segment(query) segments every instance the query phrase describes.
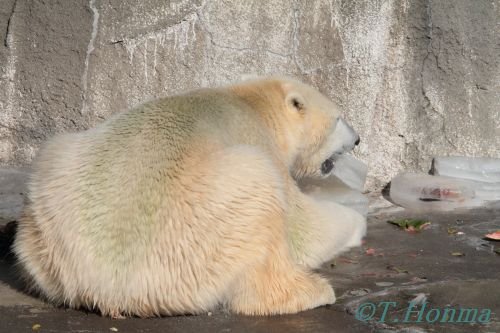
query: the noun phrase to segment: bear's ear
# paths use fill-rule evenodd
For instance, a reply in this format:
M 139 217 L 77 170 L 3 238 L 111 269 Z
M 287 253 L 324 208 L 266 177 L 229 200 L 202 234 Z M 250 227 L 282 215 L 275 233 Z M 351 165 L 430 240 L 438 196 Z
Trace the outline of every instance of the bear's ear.
M 297 92 L 292 91 L 287 94 L 286 98 L 286 102 L 288 106 L 292 109 L 296 110 L 297 112 L 304 113 L 306 108 L 305 100 L 301 94 Z

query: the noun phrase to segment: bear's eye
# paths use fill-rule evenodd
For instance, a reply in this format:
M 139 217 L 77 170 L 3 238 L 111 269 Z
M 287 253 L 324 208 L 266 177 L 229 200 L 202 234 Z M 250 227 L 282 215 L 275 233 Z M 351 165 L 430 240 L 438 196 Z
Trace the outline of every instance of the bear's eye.
M 298 100 L 297 98 L 293 98 L 292 100 L 292 104 L 298 111 L 302 111 L 304 108 L 304 107 L 303 103 Z

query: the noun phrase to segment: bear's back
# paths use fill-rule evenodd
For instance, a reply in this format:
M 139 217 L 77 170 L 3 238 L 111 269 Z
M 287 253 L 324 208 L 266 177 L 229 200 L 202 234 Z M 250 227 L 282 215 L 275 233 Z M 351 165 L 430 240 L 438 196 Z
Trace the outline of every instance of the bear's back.
M 145 255 L 145 246 L 139 246 L 130 251 L 131 244 L 137 244 L 137 239 L 146 242 L 155 237 L 156 223 L 155 215 L 164 204 L 172 207 L 172 218 L 179 214 L 173 210 L 178 206 L 172 203 L 179 197 L 185 186 L 180 178 L 184 172 L 196 172 L 197 164 L 191 160 L 227 145 L 230 140 L 222 134 L 223 128 L 237 122 L 233 117 L 238 118 L 239 108 L 223 93 L 208 90 L 151 101 L 130 110 L 116 115 L 97 127 L 81 133 L 63 135 L 50 140 L 40 152 L 35 162 L 30 188 L 31 208 L 49 238 L 51 242 L 79 247 L 93 257 L 105 259 L 105 263 L 131 260 L 123 256 L 126 252 L 138 260 Z M 64 230 L 64 234 L 54 234 L 49 231 L 54 229 Z

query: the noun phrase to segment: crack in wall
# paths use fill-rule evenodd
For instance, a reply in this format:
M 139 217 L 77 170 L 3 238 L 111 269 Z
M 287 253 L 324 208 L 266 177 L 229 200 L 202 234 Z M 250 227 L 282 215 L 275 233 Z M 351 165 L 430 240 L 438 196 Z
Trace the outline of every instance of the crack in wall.
M 439 65 L 438 58 L 434 51 L 434 44 L 433 33 L 435 29 L 432 18 L 432 0 L 428 0 L 426 4 L 427 24 L 427 35 L 426 37 L 430 40 L 427 44 L 426 53 L 422 62 L 420 75 L 421 79 L 421 87 L 422 95 L 425 101 L 424 110 L 430 110 L 435 113 L 440 117 L 441 121 L 440 131 L 442 132 L 443 138 L 450 146 L 456 150 L 458 150 L 457 146 L 446 134 L 446 120 L 444 114 L 442 113 L 434 106 L 430 96 L 426 87 L 425 73 L 428 61 L 433 57 L 436 64 L 436 68 L 442 70 L 441 66 Z M 438 40 L 438 54 L 439 54 L 441 46 Z
M 329 1 L 329 8 L 331 17 L 330 22 L 330 26 L 335 28 L 337 30 L 340 42 L 340 46 L 342 50 L 342 54 L 343 58 L 341 63 L 339 65 L 345 67 L 346 74 L 345 75 L 346 89 L 349 90 L 349 84 L 351 59 L 347 59 L 349 58 L 351 53 L 347 52 L 345 39 L 344 38 L 344 32 L 342 29 L 342 25 L 339 20 L 339 14 L 337 8 L 341 8 L 341 6 L 337 4 L 337 0 Z M 346 100 L 345 104 L 349 104 L 349 100 L 350 94 L 346 92 Z
M 213 47 L 221 49 L 225 49 L 234 51 L 239 52 L 247 52 L 266 53 L 285 59 L 289 59 L 294 56 L 292 53 L 284 54 L 267 49 L 262 48 L 240 47 L 236 47 L 217 43 L 214 39 L 213 34 L 208 28 L 205 24 L 203 16 L 202 11 L 209 1 L 205 1 L 195 12 L 196 13 L 201 30 L 207 34 L 210 43 Z
M 428 0 L 426 5 L 427 23 L 427 36 L 426 36 L 429 40 L 427 44 L 426 53 L 422 62 L 420 75 L 421 77 L 421 81 L 422 87 L 421 85 L 422 94 L 426 102 L 424 109 L 432 108 L 432 104 L 425 87 L 425 78 L 424 74 L 427 62 L 431 54 L 436 58 L 434 54 L 432 49 L 433 37 L 433 33 L 432 10 L 431 8 L 432 4 L 432 0 Z
M 135 51 L 139 46 L 142 51 L 143 60 L 142 64 L 145 82 L 148 84 L 149 76 L 148 71 L 151 61 L 148 62 L 148 48 L 150 44 L 148 42 L 151 38 L 154 42 L 152 59 L 153 65 L 153 78 L 157 73 L 157 58 L 158 46 L 163 47 L 167 39 L 168 42 L 173 35 L 173 49 L 176 50 L 180 47 L 183 54 L 186 54 L 183 49 L 190 45 L 190 38 L 195 41 L 196 37 L 194 26 L 196 22 L 196 13 L 192 12 L 185 16 L 179 21 L 165 28 L 159 29 L 138 35 L 132 38 L 125 38 L 122 40 L 112 41 L 108 44 L 114 45 L 120 43 L 125 49 L 127 51 L 129 62 L 132 65 L 134 58 Z M 192 37 L 188 36 L 190 31 L 192 31 Z
M 89 7 L 93 14 L 92 28 L 91 37 L 87 49 L 85 61 L 84 66 L 84 71 L 82 77 L 82 106 L 81 113 L 82 115 L 86 113 L 88 108 L 87 101 L 88 72 L 90 57 L 91 54 L 94 50 L 94 45 L 98 30 L 99 13 L 95 5 L 95 0 L 89 0 Z
M 11 49 L 12 45 L 12 19 L 14 15 L 17 4 L 17 0 L 15 0 L 12 7 L 9 17 L 7 22 L 6 33 L 4 40 L 4 46 Z
M 160 35 L 164 35 L 169 33 L 174 30 L 178 30 L 185 22 L 189 22 L 196 13 L 192 12 L 183 17 L 182 19 L 164 28 L 153 30 L 130 37 L 125 37 L 121 39 L 115 40 L 110 40 L 108 43 L 109 45 L 131 43 L 132 40 L 137 44 L 142 42 L 148 39 L 154 38 Z
M 292 57 L 294 62 L 297 67 L 302 72 L 303 68 L 302 67 L 299 63 L 297 59 L 297 55 L 299 44 L 298 36 L 299 24 L 299 20 L 298 16 L 299 14 L 299 10 L 297 1 L 294 1 L 292 11 L 293 9 L 293 18 L 292 39 L 293 45 L 292 52 Z
M 300 12 L 299 5 L 299 1 L 295 0 L 293 3 L 293 19 L 292 40 L 292 44 L 293 44 L 291 57 L 294 63 L 299 70 L 302 75 L 309 75 L 317 71 L 320 68 L 316 68 L 306 69 L 301 63 L 298 56 L 298 51 L 300 43 L 298 36 L 300 25 L 300 21 L 299 16 Z
M 8 51 L 5 67 L 5 79 L 4 83 L 5 87 L 5 94 L 1 94 L 4 96 L 5 100 L 0 101 L 2 112 L 0 112 L 0 127 L 6 131 L 1 137 L 2 139 L 6 138 L 6 141 L 0 145 L 0 160 L 3 160 L 5 154 L 8 159 L 9 154 L 13 154 L 13 144 L 8 141 L 12 141 L 12 135 L 18 135 L 22 132 L 17 129 L 16 117 L 12 114 L 16 109 L 14 105 L 16 101 L 15 98 L 16 86 L 15 81 L 17 60 L 16 48 L 13 31 L 13 25 L 15 21 L 15 17 L 18 1 L 16 0 L 13 4 L 6 27 L 6 35 L 4 40 L 4 44 Z

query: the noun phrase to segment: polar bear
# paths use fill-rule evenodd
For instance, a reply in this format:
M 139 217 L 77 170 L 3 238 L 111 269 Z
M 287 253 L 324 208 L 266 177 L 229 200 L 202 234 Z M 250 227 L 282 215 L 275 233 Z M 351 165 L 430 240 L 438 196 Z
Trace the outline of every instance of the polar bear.
M 63 135 L 50 140 L 37 155 L 29 188 L 29 199 L 18 228 L 14 249 L 23 272 L 37 292 L 52 302 L 75 308 L 88 308 L 116 318 L 131 315 L 143 317 L 166 315 L 203 313 L 221 305 L 236 313 L 251 315 L 266 315 L 292 313 L 335 302 L 334 292 L 328 281 L 312 270 L 342 251 L 360 244 L 366 228 L 365 218 L 353 210 L 335 203 L 317 200 L 300 192 L 296 180 L 305 177 L 326 178 L 335 166 L 335 158 L 359 144 L 359 137 L 340 116 L 338 107 L 312 87 L 292 79 L 271 77 L 246 81 L 219 88 L 199 90 L 151 101 L 126 112 L 115 115 L 97 127 L 81 133 Z

